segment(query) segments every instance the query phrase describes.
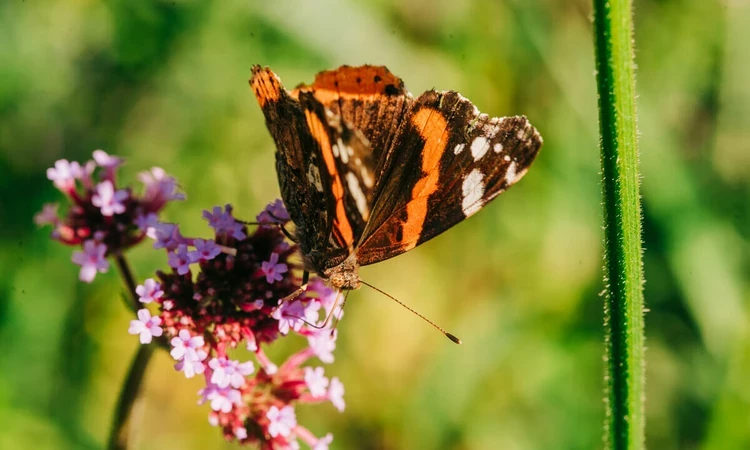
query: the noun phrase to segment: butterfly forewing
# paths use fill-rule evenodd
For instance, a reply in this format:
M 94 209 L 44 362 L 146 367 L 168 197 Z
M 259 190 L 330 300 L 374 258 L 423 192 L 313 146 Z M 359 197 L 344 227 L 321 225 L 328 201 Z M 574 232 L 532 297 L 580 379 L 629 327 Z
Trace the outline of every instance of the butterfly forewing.
M 357 260 L 362 265 L 375 263 L 407 251 L 441 233 L 462 220 L 472 215 L 522 177 L 535 157 L 542 143 L 541 137 L 524 117 L 491 118 L 477 110 L 472 103 L 455 92 L 442 92 L 428 91 L 417 99 L 401 125 L 391 148 L 386 151 L 376 172 L 376 191 L 372 215 L 357 249 Z
M 365 65 L 358 67 L 342 66 L 337 69 L 319 73 L 311 85 L 301 85 L 289 93 L 294 97 L 303 92 L 310 92 L 335 115 L 339 115 L 343 121 L 353 129 L 361 132 L 370 144 L 374 163 L 378 160 L 382 152 L 389 148 L 401 121 L 413 100 L 410 94 L 405 90 L 403 81 L 391 73 L 386 67 Z

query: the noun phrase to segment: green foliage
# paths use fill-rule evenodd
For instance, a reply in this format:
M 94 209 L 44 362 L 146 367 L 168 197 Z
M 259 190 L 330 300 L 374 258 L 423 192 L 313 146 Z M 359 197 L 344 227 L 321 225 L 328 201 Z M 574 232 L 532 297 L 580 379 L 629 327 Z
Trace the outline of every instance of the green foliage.
M 312 79 L 317 71 L 343 64 L 386 64 L 415 94 L 432 87 L 458 90 L 491 115 L 526 114 L 546 141 L 528 176 L 480 214 L 419 249 L 362 271 L 363 277 L 457 334 L 465 343 L 457 347 L 390 301 L 366 289 L 351 294 L 341 326 L 337 361 L 327 371 L 340 377 L 347 387 L 345 414 L 323 407 L 299 410 L 300 420 L 317 433 L 334 432 L 334 448 L 599 449 L 605 408 L 602 398 L 601 225 L 597 117 L 590 2 L 493 1 L 248 1 L 64 2 L 8 0 L 0 3 L 0 289 L 0 421 L 0 448 L 75 449 L 104 447 L 121 383 L 138 345 L 127 333 L 130 314 L 122 304 L 123 288 L 113 269 L 90 285 L 78 284 L 70 250 L 52 242 L 30 220 L 43 203 L 61 199 L 43 172 L 59 158 L 85 160 L 96 147 L 128 158 L 123 180 L 150 166 L 161 166 L 180 180 L 189 200 L 166 211 L 169 220 L 181 222 L 189 235 L 209 234 L 200 210 L 230 202 L 247 219 L 278 195 L 271 140 L 247 81 L 252 63 L 270 65 L 289 86 Z M 748 297 L 750 193 L 750 66 L 750 17 L 742 2 L 718 0 L 637 2 L 635 25 L 643 202 L 647 323 L 646 442 L 658 450 L 750 448 Z M 198 382 L 180 377 L 165 354 L 157 354 L 149 367 L 133 443 L 140 449 L 229 448 L 206 422 L 207 406 L 196 407 Z M 163 255 L 143 247 L 128 255 L 140 280 L 167 264 Z

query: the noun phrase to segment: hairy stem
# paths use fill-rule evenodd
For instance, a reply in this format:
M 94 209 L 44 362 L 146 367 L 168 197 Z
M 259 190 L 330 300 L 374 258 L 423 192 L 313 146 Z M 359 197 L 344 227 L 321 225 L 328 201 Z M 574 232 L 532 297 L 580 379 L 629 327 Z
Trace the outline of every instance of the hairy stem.
M 636 122 L 632 19 L 632 0 L 594 0 L 594 29 L 600 120 L 602 177 L 604 205 L 605 241 L 605 319 L 607 371 L 606 378 L 607 410 L 605 429 L 605 447 L 612 449 L 644 449 L 644 323 L 643 318 L 641 220 Z

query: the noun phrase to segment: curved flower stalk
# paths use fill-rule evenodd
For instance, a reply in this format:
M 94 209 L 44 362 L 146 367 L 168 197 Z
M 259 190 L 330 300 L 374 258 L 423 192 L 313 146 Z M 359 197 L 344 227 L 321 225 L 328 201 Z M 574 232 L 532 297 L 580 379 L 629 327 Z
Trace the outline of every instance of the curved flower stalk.
M 283 232 L 271 221 L 288 220 L 288 215 L 278 200 L 257 217 L 261 225 L 251 232 L 233 217 L 231 206 L 217 207 L 202 214 L 215 233 L 212 239 L 182 237 L 176 224 L 154 223 L 155 247 L 167 250 L 170 272 L 160 271 L 137 288 L 141 304 L 157 304 L 158 314 L 153 316 L 145 307 L 138 312 L 139 319 L 131 321 L 130 333 L 139 335 L 142 343 L 149 343 L 152 336 L 167 335 L 176 367 L 186 377 L 202 376 L 206 384 L 199 392 L 199 403 L 210 404 L 209 423 L 221 428 L 225 438 L 243 443 L 254 443 L 265 449 L 299 448 L 299 439 L 316 450 L 326 450 L 333 437 L 329 434 L 319 439 L 296 421 L 295 404 L 329 402 L 341 411 L 345 408 L 343 384 L 335 377 L 329 380 L 322 367 L 302 366 L 314 356 L 324 363 L 332 363 L 336 334 L 324 320 L 330 314 L 340 318 L 342 313 L 335 305 L 336 293 L 315 279 L 305 293 L 292 301 L 279 301 L 296 290 L 302 280 L 295 274 L 298 267 L 290 258 L 298 249 L 286 241 Z M 308 345 L 280 365 L 273 364 L 263 351 L 262 346 L 292 333 L 304 337 Z M 241 361 L 234 350 L 242 347 L 255 355 L 254 360 Z

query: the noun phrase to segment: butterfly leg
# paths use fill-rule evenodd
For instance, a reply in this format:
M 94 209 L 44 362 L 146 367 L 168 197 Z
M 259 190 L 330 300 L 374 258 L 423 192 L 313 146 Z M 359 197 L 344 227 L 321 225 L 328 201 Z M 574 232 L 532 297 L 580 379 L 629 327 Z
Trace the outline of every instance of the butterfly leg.
M 264 225 L 274 225 L 278 226 L 284 235 L 289 239 L 295 243 L 298 243 L 298 241 L 285 227 L 283 221 L 269 223 L 265 222 L 261 223 L 262 222 L 250 222 L 246 221 L 236 220 L 236 221 L 245 225 L 253 225 L 257 226 Z M 275 218 L 275 216 L 271 216 Z
M 285 297 L 281 298 L 281 302 L 289 301 L 294 299 L 306 291 L 308 286 L 309 276 L 309 272 L 305 270 L 303 273 L 302 285 L 293 292 Z

